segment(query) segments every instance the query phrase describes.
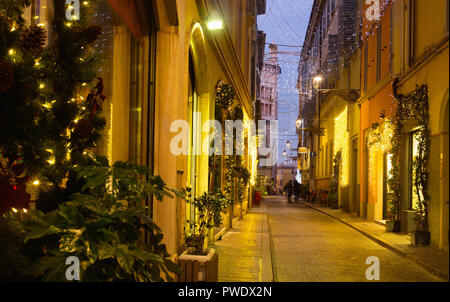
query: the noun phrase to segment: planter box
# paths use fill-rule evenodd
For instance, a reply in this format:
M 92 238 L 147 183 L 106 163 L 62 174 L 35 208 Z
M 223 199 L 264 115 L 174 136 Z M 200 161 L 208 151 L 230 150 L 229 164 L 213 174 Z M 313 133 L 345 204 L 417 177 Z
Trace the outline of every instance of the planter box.
M 412 232 L 412 238 L 411 236 L 412 245 L 419 246 L 426 246 L 430 244 L 430 232 L 426 231 L 416 231 Z
M 179 265 L 183 271 L 180 275 L 179 282 L 218 282 L 218 255 L 214 249 L 207 249 L 208 255 L 190 255 L 189 252 L 192 249 L 188 248 L 179 258 Z
M 405 233 L 411 233 L 415 231 L 416 229 L 416 212 L 413 210 L 406 210 L 402 211 L 402 220 L 401 218 L 402 224 L 402 232 Z
M 388 221 L 390 220 L 386 221 L 386 232 L 390 232 L 399 233 L 401 232 L 401 225 L 400 221 Z
M 329 202 L 331 209 L 336 209 L 340 208 L 338 206 L 338 201 L 334 200 Z

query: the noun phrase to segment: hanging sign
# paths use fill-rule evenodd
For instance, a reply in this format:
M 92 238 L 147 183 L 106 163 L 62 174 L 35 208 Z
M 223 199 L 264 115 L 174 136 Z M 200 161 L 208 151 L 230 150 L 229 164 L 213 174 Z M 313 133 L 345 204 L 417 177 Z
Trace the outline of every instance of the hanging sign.
M 299 147 L 298 152 L 300 154 L 307 154 L 308 152 L 308 148 L 306 147 Z

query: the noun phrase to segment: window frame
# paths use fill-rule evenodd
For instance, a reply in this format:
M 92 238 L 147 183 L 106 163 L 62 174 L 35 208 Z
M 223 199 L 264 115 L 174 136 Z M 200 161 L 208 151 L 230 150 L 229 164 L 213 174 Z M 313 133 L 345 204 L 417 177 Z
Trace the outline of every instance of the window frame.
M 382 36 L 383 32 L 382 23 L 380 22 L 376 30 L 377 48 L 377 56 L 376 61 L 377 59 L 376 66 L 376 82 L 380 81 L 381 79 L 382 51 Z

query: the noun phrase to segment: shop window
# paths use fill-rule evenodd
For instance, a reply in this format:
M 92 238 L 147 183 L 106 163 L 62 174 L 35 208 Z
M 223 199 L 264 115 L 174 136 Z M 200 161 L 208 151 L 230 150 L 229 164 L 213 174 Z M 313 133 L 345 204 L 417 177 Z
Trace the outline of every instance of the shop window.
M 381 62 L 382 54 L 381 56 L 382 48 L 382 24 L 380 23 L 378 27 L 376 32 L 377 44 L 377 49 L 376 76 L 376 80 L 377 82 L 380 81 L 381 77 Z
M 52 20 L 50 12 L 51 12 L 53 8 L 52 5 L 52 1 L 48 0 L 33 0 L 29 6 L 25 8 L 23 13 L 23 17 L 28 24 L 41 26 L 45 28 L 47 32 L 49 37 L 51 36 L 51 26 L 48 26 L 51 24 Z
M 189 154 L 187 158 L 188 162 L 187 186 L 191 188 L 192 199 L 198 196 L 198 179 L 199 163 L 197 154 L 201 138 L 201 123 L 199 115 L 199 100 L 196 82 L 196 77 L 195 73 L 193 56 L 191 51 L 189 51 L 189 91 L 188 100 L 190 133 Z M 192 233 L 195 231 L 195 224 L 196 218 L 195 207 L 190 203 L 186 203 L 187 210 L 186 217 L 190 222 L 188 230 Z
M 384 185 L 383 192 L 383 219 L 387 219 L 389 217 L 388 215 L 389 209 L 389 205 L 392 201 L 393 197 L 393 193 L 394 193 L 389 183 L 391 179 L 392 166 L 392 162 L 393 154 L 388 154 L 387 152 L 384 156 L 384 182 L 383 187 Z
M 364 72 L 364 92 L 366 92 L 368 88 L 368 40 L 364 46 L 364 66 L 363 64 Z
M 140 89 L 141 85 L 140 80 L 140 75 L 142 74 L 141 57 L 141 48 L 135 37 L 131 35 L 131 42 L 130 49 L 131 54 L 130 59 L 131 59 L 130 66 L 130 144 L 129 157 L 137 159 L 142 157 L 141 149 L 142 145 L 142 106 L 143 108 L 142 97 L 140 94 Z
M 414 163 L 418 156 L 419 133 L 420 132 L 416 131 L 409 134 L 409 196 L 410 194 L 409 203 L 409 209 L 415 209 L 418 204 L 419 200 L 419 195 L 422 199 L 422 193 L 417 191 L 415 184 L 416 178 L 415 167 Z
M 143 65 L 144 59 L 143 47 L 119 17 L 115 13 L 107 0 L 100 0 L 95 5 L 92 22 L 102 26 L 102 34 L 93 48 L 101 59 L 98 75 L 104 81 L 106 99 L 103 105 L 103 113 L 107 123 L 101 139 L 97 147 L 96 153 L 105 156 L 112 162 L 119 160 L 124 161 L 134 158 L 138 164 L 148 164 L 146 158 L 148 154 L 143 154 L 143 140 L 144 122 L 143 101 L 145 96 L 143 86 L 144 69 Z
M 31 6 L 31 24 L 38 24 L 40 23 L 41 9 L 41 1 L 39 0 L 33 0 Z

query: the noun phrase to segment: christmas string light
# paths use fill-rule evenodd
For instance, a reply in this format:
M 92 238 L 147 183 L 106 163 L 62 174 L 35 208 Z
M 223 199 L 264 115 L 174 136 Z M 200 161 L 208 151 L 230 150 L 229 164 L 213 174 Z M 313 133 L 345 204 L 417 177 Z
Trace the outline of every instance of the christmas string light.
M 341 160 L 340 179 L 339 181 L 341 186 L 347 186 L 349 183 L 349 134 L 347 126 L 348 112 L 348 107 L 346 106 L 343 112 L 336 117 L 335 120 L 334 146 L 334 157 L 339 152 L 341 152 Z

